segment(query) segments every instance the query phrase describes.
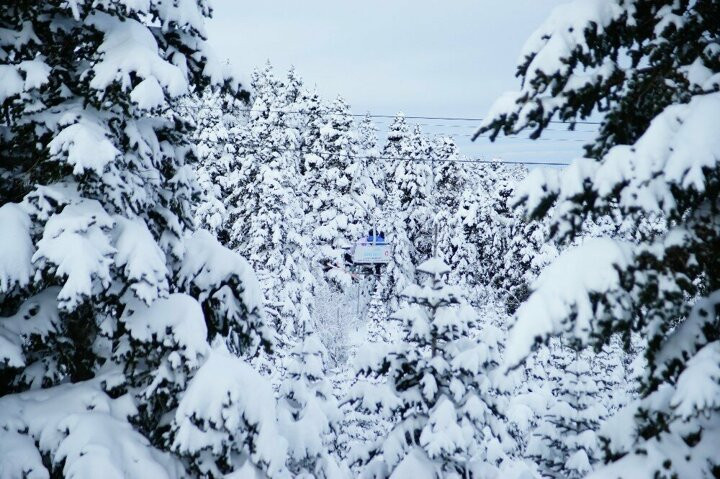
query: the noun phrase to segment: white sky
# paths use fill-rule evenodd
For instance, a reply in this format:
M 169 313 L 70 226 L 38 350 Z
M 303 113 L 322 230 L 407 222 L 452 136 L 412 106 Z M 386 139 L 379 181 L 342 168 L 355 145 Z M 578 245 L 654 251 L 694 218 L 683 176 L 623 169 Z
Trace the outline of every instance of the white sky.
M 268 60 L 282 73 L 293 64 L 309 86 L 315 86 L 327 100 L 341 94 L 357 113 L 393 114 L 399 111 L 414 116 L 482 117 L 498 95 L 520 85 L 514 74 L 519 52 L 526 39 L 561 0 L 452 0 L 443 2 L 427 0 L 367 0 L 363 1 L 325 0 L 270 0 L 262 1 L 214 0 L 215 15 L 208 28 L 211 43 L 221 58 L 227 58 L 241 78 L 248 78 L 251 71 Z M 483 139 L 471 144 L 469 137 L 477 123 L 418 120 L 427 132 L 453 135 L 464 152 L 474 158 L 501 157 L 508 160 L 537 161 L 566 161 L 581 154 L 581 141 L 590 137 L 589 133 L 548 132 L 546 140 L 534 142 L 518 138 L 498 140 L 494 145 Z M 388 121 L 377 120 L 382 138 Z

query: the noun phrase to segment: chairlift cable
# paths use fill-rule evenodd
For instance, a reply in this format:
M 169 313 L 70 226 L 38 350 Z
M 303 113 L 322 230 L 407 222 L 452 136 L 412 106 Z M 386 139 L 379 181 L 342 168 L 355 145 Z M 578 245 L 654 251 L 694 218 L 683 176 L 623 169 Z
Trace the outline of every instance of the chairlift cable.
M 401 115 L 404 119 L 413 120 L 453 121 L 463 121 L 480 122 L 484 121 L 484 117 L 467 117 L 416 115 Z M 368 113 L 364 114 L 354 113 L 347 113 L 346 116 L 365 118 L 364 117 L 386 119 L 394 119 L 400 115 L 380 114 L 376 114 Z M 550 120 L 549 123 L 570 125 L 571 124 L 601 125 L 602 123 L 597 121 L 581 120 L 572 121 Z M 204 109 L 208 110 L 212 109 L 217 110 L 224 111 L 222 108 L 191 105 L 178 105 L 173 108 L 199 111 Z M 270 109 L 265 111 L 273 113 L 278 113 L 302 115 L 310 115 L 308 111 Z M 251 112 L 255 110 L 249 108 L 239 108 L 234 111 L 245 112 Z
M 415 158 L 388 156 L 360 155 L 354 155 L 346 153 L 322 151 L 311 152 L 318 155 L 332 155 L 359 159 L 387 161 L 424 162 L 453 162 L 466 164 L 485 165 L 498 165 L 496 166 L 511 165 L 540 166 L 568 166 L 572 163 L 566 162 L 536 161 L 504 160 L 486 160 L 481 158 L 467 159 L 459 158 L 461 159 L 437 159 Z M 302 152 L 298 149 L 273 148 L 273 151 L 281 153 L 288 152 Z M 144 170 L 136 169 L 132 171 L 140 173 L 155 171 L 157 170 Z M 264 146 L 260 144 L 246 144 L 246 146 L 258 148 Z M 255 153 L 259 150 L 254 150 Z
M 337 152 L 322 151 L 317 151 L 303 152 L 319 155 L 332 155 L 370 160 L 393 161 L 424 162 L 452 162 L 474 164 L 519 165 L 536 165 L 559 166 L 568 166 L 570 162 L 543 162 L 539 161 L 535 162 L 530 161 L 508 160 L 485 160 L 481 158 L 469 159 L 448 159 L 450 158 L 440 159 L 413 158 L 405 157 L 361 154 L 353 154 Z M 295 149 L 291 148 L 277 148 L 275 147 L 271 150 L 281 153 L 290 152 L 303 153 L 302 148 Z M 267 145 L 256 143 L 248 143 L 243 145 L 249 147 L 260 148 Z M 211 143 L 226 144 L 226 142 L 219 141 Z M 537 152 L 542 154 L 542 151 Z

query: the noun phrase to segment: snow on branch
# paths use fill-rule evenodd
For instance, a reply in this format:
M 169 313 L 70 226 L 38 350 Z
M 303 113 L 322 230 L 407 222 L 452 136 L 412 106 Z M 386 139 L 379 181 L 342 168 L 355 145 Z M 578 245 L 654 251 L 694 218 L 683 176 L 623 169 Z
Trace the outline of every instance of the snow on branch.
M 128 304 L 125 315 L 121 318 L 133 339 L 143 343 L 157 342 L 168 348 L 175 350 L 179 356 L 174 361 L 182 364 L 191 369 L 197 368 L 208 353 L 208 345 L 206 341 L 207 331 L 201 308 L 195 299 L 184 294 L 173 294 L 166 298 L 157 300 L 150 307 L 143 304 Z
M 720 160 L 720 137 L 715 133 L 720 120 L 720 93 L 694 96 L 689 103 L 669 106 L 652 121 L 648 129 L 633 146 L 619 145 L 610 150 L 592 179 L 598 193 L 604 197 L 610 196 L 622 185 L 627 184 L 619 194 L 620 205 L 627 208 L 640 208 L 647 212 L 675 213 L 678 206 L 673 188 L 678 188 L 704 193 L 707 186 L 708 172 L 716 169 Z
M 114 382 L 118 379 L 111 376 L 104 376 L 90 381 L 25 392 L 0 398 L 0 472 L 3 477 L 15 477 L 12 472 L 20 472 L 17 477 L 42 478 L 59 475 L 66 477 L 94 477 L 102 470 L 103 477 L 144 477 L 171 478 L 178 477 L 178 463 L 168 455 L 153 448 L 148 441 L 128 423 L 127 416 L 134 408 L 127 403 L 127 396 L 116 399 L 110 398 L 101 387 L 104 382 Z M 52 466 L 51 472 L 45 468 L 48 464 Z M 44 456 L 49 462 L 41 461 Z
M 29 216 L 17 203 L 8 203 L 0 206 L 0 257 L 0 293 L 7 293 L 15 286 L 23 287 L 27 286 L 33 275 L 34 269 L 31 259 L 35 251 L 30 232 L 31 221 Z
M 37 242 L 37 250 L 31 259 L 41 269 L 47 269 L 64 282 L 58 297 L 61 308 L 71 311 L 98 291 L 99 287 L 107 287 L 110 282 L 110 267 L 115 250 L 111 244 L 108 232 L 114 225 L 114 221 L 97 200 L 82 200 L 78 203 L 66 205 L 61 212 L 51 217 L 47 222 L 41 240 Z
M 519 364 L 531 351 L 536 344 L 544 341 L 551 335 L 566 332 L 586 345 L 590 341 L 594 328 L 594 321 L 617 312 L 613 310 L 606 310 L 605 306 L 594 300 L 593 295 L 605 295 L 611 298 L 623 295 L 620 283 L 620 273 L 632 262 L 633 254 L 629 245 L 607 238 L 587 239 L 584 244 L 564 252 L 554 263 L 547 267 L 533 285 L 534 291 L 530 297 L 517 311 L 517 320 L 510 333 L 504 360 L 504 368 L 512 368 Z M 619 302 L 623 298 L 614 298 L 613 302 Z
M 263 304 L 263 295 L 257 277 L 247 261 L 236 253 L 224 247 L 206 230 L 198 230 L 185 240 L 185 252 L 177 275 L 179 287 L 195 298 L 203 305 L 211 336 L 218 332 L 226 337 L 230 336 L 237 347 L 245 354 L 253 355 L 260 346 L 269 347 L 271 343 L 271 333 L 266 325 Z
M 157 244 L 144 221 L 138 218 L 131 220 L 115 215 L 116 233 L 115 245 L 117 252 L 114 259 L 115 265 L 123 274 L 131 284 L 131 288 L 137 297 L 149 305 L 158 298 L 166 296 L 168 292 L 168 272 L 164 253 Z
M 220 344 L 212 349 L 207 360 L 194 376 L 180 402 L 173 421 L 172 430 L 172 451 L 189 458 L 194 469 L 201 473 L 217 477 L 229 471 L 220 468 L 234 469 L 249 461 L 273 478 L 284 470 L 287 444 L 277 431 L 273 392 L 268 383 L 250 366 L 239 358 L 231 354 Z

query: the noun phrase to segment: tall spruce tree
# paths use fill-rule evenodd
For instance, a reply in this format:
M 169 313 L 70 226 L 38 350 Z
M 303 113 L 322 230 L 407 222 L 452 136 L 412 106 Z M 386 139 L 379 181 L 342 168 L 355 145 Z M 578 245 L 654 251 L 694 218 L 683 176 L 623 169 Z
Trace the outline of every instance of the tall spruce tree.
M 442 254 L 452 270 L 453 281 L 458 281 L 466 287 L 473 287 L 467 281 L 468 272 L 475 269 L 472 246 L 468 242 L 464 219 L 464 200 L 468 198 L 467 193 L 475 187 L 470 184 L 470 175 L 464 163 L 461 155 L 453 139 L 449 137 L 439 137 L 434 140 L 434 146 L 432 150 L 432 163 L 434 180 L 434 190 L 431 196 L 433 220 L 433 242 L 438 254 Z
M 390 194 L 383 206 L 381 217 L 379 224 L 379 230 L 385 233 L 387 239 L 391 244 L 392 251 L 391 260 L 384 269 L 378 281 L 378 294 L 389 310 L 395 310 L 399 308 L 402 291 L 413 282 L 415 268 L 411 258 L 411 244 L 407 234 L 407 230 L 401 205 L 399 193 L 395 191 Z
M 288 439 L 288 469 L 296 477 L 336 478 L 345 477 L 345 473 L 336 460 L 339 430 L 340 413 L 329 382 L 326 378 L 326 366 L 327 352 L 317 335 L 311 328 L 311 324 L 306 324 L 300 341 L 287 357 L 286 377 L 281 389 L 281 397 L 279 403 L 279 419 L 280 431 Z
M 450 137 L 441 136 L 436 138 L 430 152 L 431 164 L 434 168 L 434 195 L 433 199 L 434 205 L 437 209 L 457 210 L 461 194 L 469 186 L 470 176 L 463 158 L 454 140 Z
M 351 392 L 351 399 L 361 411 L 375 410 L 383 412 L 392 422 L 391 431 L 370 448 L 364 459 L 366 466 L 364 473 L 369 477 L 403 477 L 423 471 L 435 477 L 471 477 L 504 461 L 503 447 L 511 442 L 501 418 L 497 413 L 495 399 L 489 390 L 487 376 L 499 359 L 498 345 L 491 340 L 492 334 L 484 335 L 489 342 L 477 342 L 469 337 L 476 322 L 475 312 L 463 301 L 460 289 L 446 284 L 444 278 L 450 270 L 439 258 L 433 258 L 419 265 L 418 271 L 427 276 L 422 286 L 414 284 L 403 292 L 409 304 L 393 315 L 400 323 L 402 341 L 370 351 L 360 362 L 360 373 L 372 377 L 386 377 L 387 383 L 361 383 Z M 375 356 L 371 352 L 382 352 Z
M 0 96 L 0 150 L 2 175 L 0 213 L 0 460 L 5 477 L 90 477 L 94 475 L 176 477 L 199 471 L 199 454 L 208 470 L 230 472 L 242 466 L 273 476 L 284 469 L 283 446 L 270 450 L 260 437 L 273 436 L 274 417 L 253 417 L 252 425 L 233 423 L 233 435 L 206 437 L 201 420 L 188 406 L 198 397 L 190 391 L 198 381 L 226 373 L 212 359 L 211 340 L 245 358 L 269 343 L 257 280 L 247 263 L 203 231 L 192 232 L 192 203 L 198 191 L 192 172 L 191 123 L 178 105 L 182 97 L 209 86 L 230 87 L 206 47 L 203 22 L 212 13 L 206 2 L 47 2 L 6 2 L 0 8 L 0 70 L 3 78 Z M 245 381 L 253 373 L 243 370 L 233 373 Z M 243 359 L 234 357 L 235 365 L 247 366 Z M 237 406 L 238 416 L 248 412 Z M 222 450 L 234 450 L 230 458 Z
M 388 173 L 392 171 L 396 165 L 396 159 L 405 157 L 409 150 L 410 127 L 407 122 L 403 113 L 397 113 L 388 128 L 387 141 L 382 150 L 383 156 L 393 159 L 388 161 L 387 166 Z
M 302 91 L 298 101 L 298 115 L 301 119 L 301 145 L 302 157 L 300 163 L 300 170 L 303 175 L 310 175 L 309 171 L 317 161 L 315 157 L 318 153 L 322 151 L 322 145 L 319 144 L 321 137 L 320 130 L 325 119 L 326 106 L 316 90 L 311 91 L 306 89 Z M 303 202 L 305 214 L 310 215 L 312 204 L 307 194 Z
M 382 207 L 386 200 L 386 190 L 385 166 L 386 161 L 379 150 L 377 134 L 377 128 L 368 113 L 357 126 L 358 146 L 358 151 L 362 174 L 357 176 L 361 179 L 359 187 L 354 190 L 358 192 L 363 209 L 367 215 L 367 219 L 372 226 L 378 226 Z
M 303 235 L 303 211 L 298 192 L 301 188 L 300 177 L 298 170 L 299 140 L 287 99 L 297 97 L 297 93 L 287 93 L 288 88 L 295 90 L 299 88 L 292 76 L 288 87 L 276 78 L 272 66 L 268 63 L 263 70 L 254 72 L 252 84 L 254 96 L 249 122 L 242 137 L 241 150 L 247 153 L 242 160 L 242 169 L 234 186 L 230 231 L 231 244 L 248 259 L 257 272 L 265 292 L 267 308 L 284 343 L 295 334 L 296 328 L 308 320 L 311 313 L 313 277 L 309 267 L 308 241 Z
M 434 198 L 434 182 L 432 165 L 431 161 L 434 155 L 432 142 L 424 135 L 419 126 L 412 129 L 407 145 L 408 150 L 402 160 L 397 161 L 389 181 L 391 185 L 399 194 L 401 209 L 404 213 L 404 218 L 408 238 L 412 246 L 410 252 L 413 263 L 418 264 L 429 258 L 433 254 L 434 234 L 433 215 L 435 211 Z
M 600 461 L 602 455 L 597 433 L 601 423 L 609 413 L 602 402 L 603 381 L 598 379 L 600 370 L 593 371 L 590 351 L 578 352 L 564 347 L 556 347 L 551 349 L 553 353 L 551 366 L 556 375 L 552 400 L 528 444 L 528 455 L 540 465 L 541 471 L 548 476 L 575 479 L 585 477 Z
M 202 96 L 194 95 L 181 106 L 195 118 L 195 127 L 192 139 L 197 148 L 198 164 L 196 170 L 202 197 L 196 206 L 194 215 L 197 227 L 210 231 L 224 244 L 228 244 L 229 240 L 227 227 L 228 206 L 225 199 L 231 194 L 232 183 L 228 181 L 236 162 L 235 155 L 238 153 L 234 136 L 237 127 L 247 121 L 247 116 L 244 112 L 246 105 L 239 99 L 222 91 L 208 89 Z
M 562 172 L 535 170 L 515 197 L 532 219 L 549 216 L 554 237 L 569 244 L 582 232 L 586 219 L 608 214 L 616 207 L 623 218 L 636 222 L 659 215 L 667 226 L 655 236 L 628 243 L 611 238 L 587 240 L 563 253 L 538 279 L 535 292 L 521 308 L 507 350 L 508 364 L 517 364 L 538 340 L 563 330 L 581 344 L 603 345 L 619 332 L 627 348 L 634 330 L 647 337 L 646 368 L 642 381 L 641 399 L 620 416 L 625 425 L 634 417 L 636 426 L 615 433 L 610 447 L 617 462 L 597 472 L 598 477 L 637 477 L 641 475 L 668 477 L 713 477 L 720 472 L 720 459 L 716 452 L 720 434 L 720 372 L 718 252 L 720 245 L 718 206 L 720 178 L 718 132 L 720 109 L 718 2 L 708 0 L 637 2 L 615 0 L 604 2 L 580 2 L 556 9 L 549 21 L 535 32 L 525 47 L 518 71 L 523 88 L 496 104 L 481 131 L 512 133 L 528 128 L 536 138 L 554 117 L 573 124 L 598 110 L 603 114 L 599 134 L 586 148 L 588 158 L 576 161 Z
M 358 145 L 353 129 L 353 124 L 348 105 L 339 97 L 328 107 L 318 132 L 319 136 L 309 154 L 305 156 L 305 182 L 308 193 L 309 210 L 307 220 L 311 232 L 315 250 L 315 258 L 326 270 L 326 278 L 338 288 L 347 288 L 352 282 L 351 274 L 344 268 L 346 250 L 350 247 L 367 224 L 367 213 L 363 208 L 357 198 L 357 190 L 362 190 L 361 185 L 363 174 L 362 163 L 358 157 Z
M 445 214 L 446 222 L 457 232 L 445 231 L 439 237 L 451 247 L 445 251 L 452 254 L 455 259 L 451 260 L 460 275 L 470 286 L 474 285 L 491 292 L 494 297 L 504 303 L 508 313 L 512 314 L 529 295 L 529 285 L 543 266 L 557 255 L 555 245 L 547 240 L 548 223 L 527 221 L 519 210 L 512 206 L 511 197 L 517 186 L 527 172 L 525 168 L 498 164 L 483 165 L 467 176 L 466 186 L 458 203 L 456 218 Z

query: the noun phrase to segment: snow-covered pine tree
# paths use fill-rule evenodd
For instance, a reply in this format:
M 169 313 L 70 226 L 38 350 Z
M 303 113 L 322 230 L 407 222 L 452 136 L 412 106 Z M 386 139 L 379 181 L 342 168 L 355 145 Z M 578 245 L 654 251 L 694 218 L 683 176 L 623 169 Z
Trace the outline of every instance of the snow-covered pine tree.
M 405 118 L 404 114 L 400 112 L 396 114 L 393 120 L 388 127 L 387 140 L 382 150 L 382 156 L 392 158 L 404 158 L 409 151 L 409 141 L 411 132 L 410 127 Z M 388 173 L 393 172 L 395 165 L 395 161 L 388 160 L 387 169 Z
M 500 267 L 493 280 L 493 287 L 497 288 L 499 297 L 503 300 L 508 314 L 513 314 L 517 309 L 528 297 L 530 293 L 530 284 L 537 276 L 543 267 L 550 263 L 557 255 L 557 249 L 553 243 L 546 240 L 547 232 L 547 223 L 528 221 L 518 212 L 513 211 L 504 223 L 503 234 L 508 240 L 503 243 L 505 247 L 500 258 Z
M 279 93 L 281 103 L 285 106 L 285 113 L 295 119 L 294 121 L 288 120 L 288 123 L 294 123 L 299 126 L 302 123 L 300 110 L 294 110 L 300 105 L 304 89 L 304 82 L 294 66 L 291 66 L 287 73 L 281 90 Z
M 563 330 L 582 344 L 602 345 L 618 333 L 629 346 L 633 330 L 647 338 L 647 366 L 642 382 L 642 398 L 620 414 L 610 445 L 617 462 L 597 472 L 597 477 L 637 477 L 641 475 L 668 477 L 716 477 L 720 468 L 717 445 L 720 440 L 720 339 L 718 332 L 720 222 L 718 217 L 720 97 L 718 23 L 720 4 L 714 1 L 675 1 L 635 2 L 616 0 L 604 2 L 578 2 L 556 9 L 550 19 L 527 42 L 518 71 L 523 89 L 496 103 L 480 131 L 515 133 L 528 128 L 536 138 L 554 117 L 573 124 L 599 109 L 604 114 L 597 139 L 585 148 L 589 159 L 578 160 L 562 171 L 533 170 L 516 197 L 533 219 L 550 215 L 551 231 L 557 239 L 570 243 L 582 230 L 585 218 L 609 213 L 614 207 L 637 223 L 656 214 L 665 220 L 667 228 L 653 237 L 629 243 L 610 238 L 594 238 L 567 250 L 539 276 L 533 295 L 521 308 L 505 354 L 509 365 L 521 361 L 538 339 Z
M 634 359 L 632 353 L 628 354 L 624 351 L 619 337 L 615 335 L 609 343 L 604 345 L 600 351 L 595 352 L 590 359 L 593 374 L 600 390 L 600 403 L 606 407 L 609 416 L 628 405 L 632 400 L 639 385 L 631 370 L 629 360 Z
M 478 211 L 482 203 L 481 199 L 483 194 L 475 182 L 469 182 L 466 188 L 459 192 L 459 198 L 457 204 L 457 210 L 453 212 L 439 212 L 441 217 L 439 221 L 446 221 L 439 230 L 438 239 L 438 251 L 447 257 L 446 262 L 452 265 L 452 273 L 453 280 L 464 286 L 472 294 L 479 290 L 482 266 L 478 266 L 478 244 L 475 240 L 482 226 L 478 223 L 479 216 Z
M 464 236 L 459 230 L 454 234 L 448 230 L 439 236 L 444 243 L 455 244 L 449 250 L 453 255 L 461 276 L 472 285 L 492 290 L 494 295 L 505 304 L 509 313 L 513 312 L 528 295 L 530 281 L 538 274 L 540 268 L 556 255 L 554 244 L 546 242 L 547 224 L 529 222 L 515 209 L 508 202 L 519 182 L 526 174 L 525 168 L 492 163 L 478 167 L 472 174 L 468 173 L 467 185 L 458 204 L 458 219 L 450 218 L 447 223 L 464 228 Z
M 228 233 L 231 247 L 245 254 L 248 249 L 251 225 L 249 219 L 260 206 L 262 197 L 255 192 L 255 185 L 260 182 L 259 173 L 262 162 L 262 152 L 272 156 L 272 141 L 277 139 L 279 135 L 272 133 L 284 125 L 284 115 L 277 109 L 280 85 L 276 77 L 272 66 L 268 61 L 262 69 L 255 69 L 252 74 L 250 86 L 252 93 L 251 105 L 247 124 L 243 127 L 234 128 L 231 133 L 236 144 L 235 161 L 230 171 L 227 181 L 231 183 L 229 196 L 226 201 L 228 212 Z
M 378 438 L 387 433 L 389 426 L 389 421 L 372 410 L 356 407 L 348 401 L 343 401 L 341 408 L 342 417 L 340 424 L 339 441 L 342 445 L 341 453 L 346 460 L 354 466 L 353 472 L 358 475 L 362 469 L 358 457 L 365 457 L 367 445 L 376 442 Z M 386 378 L 360 378 L 355 375 L 354 367 L 355 359 L 358 355 L 363 356 L 366 346 L 375 347 L 393 342 L 396 335 L 395 321 L 390 321 L 386 303 L 382 299 L 378 288 L 372 295 L 365 321 L 365 333 L 364 340 L 352 354 L 348 362 L 350 366 L 345 368 L 345 376 L 341 378 L 342 382 L 338 384 L 337 393 L 343 397 L 347 395 L 348 386 L 366 382 L 383 383 Z
M 435 206 L 439 209 L 457 210 L 461 193 L 468 187 L 469 173 L 463 158 L 454 140 L 450 137 L 441 136 L 436 138 L 430 151 L 434 169 L 434 185 L 435 189 L 433 198 Z
M 602 454 L 597 434 L 600 424 L 609 413 L 602 402 L 602 393 L 603 383 L 596 381 L 601 371 L 592 371 L 590 351 L 578 352 L 566 347 L 556 347 L 551 349 L 553 354 L 550 366 L 558 377 L 549 379 L 556 381 L 553 392 L 553 398 L 528 444 L 527 454 L 536 461 L 544 475 L 572 479 L 584 478 L 600 461 Z
M 411 131 L 407 145 L 408 150 L 401 160 L 395 162 L 395 167 L 388 180 L 390 191 L 399 193 L 401 211 L 403 211 L 407 235 L 411 245 L 410 253 L 413 264 L 418 264 L 429 258 L 433 253 L 434 236 L 433 217 L 435 211 L 434 196 L 433 174 L 431 161 L 433 157 L 432 144 L 422 132 L 418 125 Z
M 281 432 L 288 441 L 288 469 L 294 477 L 338 478 L 347 476 L 336 460 L 338 441 L 340 413 L 330 385 L 326 378 L 326 349 L 310 325 L 306 324 L 301 339 L 288 356 L 285 371 L 286 376 L 280 391 L 278 419 Z
M 405 215 L 402 210 L 399 192 L 395 191 L 390 194 L 383 206 L 378 229 L 385 233 L 387 240 L 391 242 L 392 252 L 391 260 L 384 269 L 378 281 L 377 290 L 381 299 L 389 310 L 397 310 L 400 305 L 402 291 L 413 282 L 415 271 L 410 252 L 412 246 L 407 236 L 406 227 L 404 220 Z
M 450 266 L 452 273 L 452 281 L 467 287 L 474 286 L 467 282 L 469 271 L 477 268 L 473 259 L 474 248 L 468 241 L 468 237 L 463 216 L 467 213 L 465 200 L 469 197 L 468 193 L 475 186 L 470 183 L 470 175 L 454 140 L 450 137 L 436 137 L 432 151 L 433 157 L 434 191 L 432 195 L 433 213 L 433 229 L 434 239 L 437 243 L 437 253 L 444 255 L 444 261 Z
M 221 477 L 231 473 L 240 477 L 287 477 L 287 471 L 285 467 L 287 444 L 280 434 L 277 425 L 278 417 L 274 408 L 275 398 L 270 383 L 245 361 L 228 351 L 223 342 L 216 342 L 209 352 L 207 360 L 190 381 L 177 409 L 170 435 L 172 439 L 171 450 L 184 459 L 190 473 L 198 477 Z
M 303 171 L 303 134 L 308 122 L 307 113 L 304 109 L 306 106 L 304 102 L 305 91 L 303 79 L 297 71 L 294 66 L 291 66 L 278 88 L 278 108 L 281 108 L 284 113 L 284 123 L 287 129 L 286 140 L 286 147 L 292 150 L 295 162 L 294 169 L 296 173 Z M 301 191 L 295 193 L 301 197 Z M 303 190 L 302 185 L 299 190 Z
M 498 190 L 509 183 L 503 178 L 505 170 L 502 166 L 495 164 L 478 166 L 470 186 L 464 193 L 460 210 L 466 230 L 468 240 L 474 247 L 477 263 L 475 278 L 477 285 L 488 287 L 493 284 L 493 278 L 497 277 L 504 265 L 504 257 L 507 245 L 511 238 L 507 233 L 509 218 L 505 215 L 507 211 L 502 195 L 498 194 Z
M 391 323 L 388 319 L 389 315 L 386 302 L 382 298 L 380 288 L 376 287 L 371 298 L 366 319 L 366 340 L 371 343 L 382 342 L 388 343 L 391 342 Z M 376 286 L 380 284 L 376 282 Z
M 513 264 L 506 261 L 506 256 L 511 249 L 512 241 L 523 241 L 530 238 L 520 237 L 525 222 L 520 213 L 514 210 L 509 201 L 520 179 L 528 172 L 522 165 L 503 165 L 498 162 L 490 165 L 494 173 L 492 189 L 490 193 L 490 203 L 488 211 L 489 219 L 495 223 L 492 233 L 492 241 L 485 244 L 485 253 L 492 265 L 489 281 L 491 285 L 506 292 L 523 281 L 522 274 L 527 268 L 519 268 L 515 271 L 507 271 L 508 265 L 511 269 Z M 528 266 L 529 262 L 521 266 Z
M 313 321 L 317 328 L 317 333 L 327 350 L 329 366 L 333 368 L 341 367 L 346 364 L 351 349 L 350 334 L 357 326 L 357 322 L 352 320 L 358 317 L 356 295 L 352 290 L 338 290 L 336 285 L 328 282 L 322 277 L 322 273 L 318 271 L 313 295 L 315 306 L 313 313 Z
M 302 125 L 300 129 L 301 139 L 300 145 L 302 154 L 300 162 L 300 172 L 304 175 L 308 175 L 308 168 L 316 162 L 314 156 L 320 152 L 323 146 L 319 145 L 321 137 L 320 130 L 324 123 L 325 119 L 326 106 L 321 99 L 317 90 L 311 91 L 304 88 L 301 93 L 297 103 L 297 111 Z M 304 210 L 306 215 L 310 214 L 312 206 L 309 195 L 305 195 L 303 202 Z
M 272 476 L 284 468 L 283 444 L 269 450 L 259 437 L 273 437 L 274 419 L 253 418 L 252 428 L 233 423 L 233 434 L 207 436 L 199 415 L 185 413 L 197 396 L 190 392 L 198 381 L 227 373 L 211 360 L 210 341 L 231 346 L 238 355 L 252 355 L 269 341 L 257 280 L 247 263 L 204 231 L 192 232 L 192 202 L 197 190 L 192 172 L 191 123 L 178 107 L 181 97 L 210 85 L 230 87 L 204 42 L 204 21 L 211 11 L 205 2 L 50 2 L 6 2 L 0 8 L 0 69 L 2 73 L 0 152 L 3 158 L 0 215 L 0 466 L 4 477 L 90 477 L 98 474 L 120 477 L 179 477 L 198 470 L 200 459 L 209 469 L 230 472 L 244 464 Z M 224 448 L 236 451 L 231 462 L 221 454 Z M 245 382 L 249 373 L 235 372 Z M 242 389 L 235 398 L 248 398 Z M 192 426 L 181 433 L 191 416 Z M 247 412 L 238 404 L 237 416 Z
M 551 352 L 553 344 L 543 345 L 527 358 L 523 368 L 516 370 L 515 384 L 509 401 L 507 413 L 510 433 L 515 437 L 523 458 L 529 458 L 531 452 L 537 452 L 528 449 L 529 444 L 536 443 L 535 448 L 542 445 L 538 437 L 532 436 L 537 428 L 543 424 L 549 407 L 553 401 L 553 390 L 560 376 L 562 363 L 555 360 Z
M 393 422 L 391 431 L 370 448 L 364 459 L 365 465 L 364 475 L 368 477 L 411 477 L 421 471 L 428 477 L 469 477 L 493 467 L 504 460 L 504 448 L 510 440 L 489 388 L 488 373 L 500 361 L 496 342 L 477 342 L 469 337 L 476 322 L 475 311 L 463 301 L 460 289 L 446 284 L 443 278 L 449 273 L 448 267 L 438 258 L 433 258 L 419 265 L 418 271 L 427 276 L 424 286 L 412 285 L 403 292 L 409 304 L 393 315 L 401 324 L 402 339 L 393 345 L 366 350 L 363 358 L 359 356 L 360 374 L 372 377 L 386 377 L 387 383 L 360 382 L 354 386 L 349 399 L 363 412 L 380 411 Z M 486 330 L 488 339 L 497 336 Z
M 437 225 L 437 252 L 442 255 L 444 261 L 450 265 L 452 269 L 449 281 L 454 284 L 458 284 L 468 289 L 474 287 L 477 274 L 476 252 L 473 244 L 469 242 L 462 209 L 450 210 L 440 209 L 435 216 L 435 221 Z M 462 205 L 462 200 L 458 202 Z
M 289 112 L 292 106 L 285 103 L 288 98 L 297 97 L 292 93 L 287 93 L 285 85 L 276 79 L 271 65 L 267 63 L 263 70 L 254 72 L 251 85 L 254 95 L 249 121 L 241 138 L 240 151 L 242 155 L 239 173 L 231 172 L 234 178 L 233 193 L 227 198 L 231 203 L 230 243 L 248 259 L 257 272 L 265 292 L 267 309 L 285 344 L 295 333 L 296 327 L 309 319 L 312 306 L 312 287 L 314 280 L 309 267 L 308 243 L 303 234 L 303 212 L 298 192 L 301 188 L 300 177 L 297 169 L 299 150 L 297 129 L 291 124 L 294 116 Z M 291 79 L 290 90 L 300 88 Z
M 309 210 L 306 220 L 314 243 L 316 262 L 323 266 L 326 278 L 337 288 L 347 288 L 352 282 L 351 275 L 344 268 L 344 255 L 368 224 L 368 214 L 358 201 L 356 189 L 360 189 L 363 173 L 362 163 L 358 156 L 358 146 L 348 105 L 339 96 L 327 109 L 319 130 L 319 137 L 310 153 L 305 155 L 305 184 L 308 192 Z
M 242 101 L 247 95 L 242 95 L 242 99 L 223 91 L 208 89 L 200 96 L 194 95 L 183 103 L 182 108 L 186 109 L 196 122 L 192 139 L 197 148 L 198 164 L 196 170 L 198 181 L 201 191 L 201 198 L 195 207 L 195 219 L 197 227 L 210 231 L 224 244 L 228 244 L 229 240 L 226 224 L 228 212 L 225 199 L 231 194 L 228 179 L 235 165 L 237 150 L 233 130 L 247 121 L 246 104 Z
M 387 196 L 386 190 L 385 165 L 387 161 L 383 159 L 378 147 L 377 128 L 368 113 L 359 124 L 357 129 L 358 143 L 358 157 L 361 162 L 362 175 L 359 175 L 361 188 L 356 187 L 363 209 L 367 214 L 368 220 L 372 226 L 378 226 L 382 208 Z
M 489 165 L 495 174 L 489 197 L 490 202 L 485 210 L 488 223 L 494 226 L 489 231 L 489 240 L 483 244 L 483 256 L 486 260 L 488 277 L 488 283 L 495 288 L 502 294 L 507 291 L 507 285 L 502 282 L 509 278 L 505 269 L 506 264 L 505 257 L 511 243 L 515 238 L 513 228 L 517 223 L 514 218 L 512 210 L 508 202 L 511 196 L 515 183 L 509 174 L 511 169 L 498 163 Z

